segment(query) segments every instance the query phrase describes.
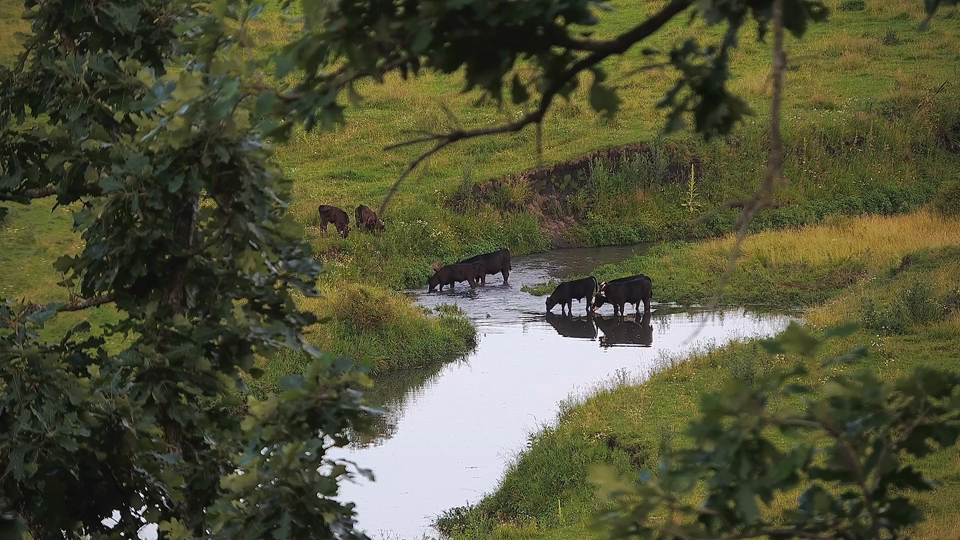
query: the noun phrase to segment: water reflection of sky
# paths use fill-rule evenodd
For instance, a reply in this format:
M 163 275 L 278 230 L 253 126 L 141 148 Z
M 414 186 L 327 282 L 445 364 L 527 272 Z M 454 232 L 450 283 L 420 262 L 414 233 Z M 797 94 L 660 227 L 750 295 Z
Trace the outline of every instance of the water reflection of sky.
M 416 376 L 386 400 L 394 406 L 381 437 L 345 451 L 345 456 L 376 472 L 377 482 L 344 485 L 342 499 L 357 502 L 360 526 L 375 538 L 421 538 L 437 515 L 451 507 L 473 503 L 495 488 L 506 466 L 526 444 L 528 435 L 554 420 L 560 402 L 573 395 L 580 395 L 625 371 L 640 375 L 657 366 L 665 357 L 679 355 L 709 344 L 721 344 L 735 338 L 771 334 L 783 328 L 789 320 L 787 316 L 753 313 L 740 309 L 711 313 L 680 311 L 657 305 L 648 320 L 628 316 L 625 321 L 615 321 L 609 305 L 595 318 L 584 317 L 585 305 L 574 302 L 574 317 L 545 316 L 544 299 L 521 292 L 520 286 L 537 284 L 553 276 L 587 271 L 565 263 L 575 252 L 553 252 L 515 260 L 509 285 L 503 285 L 500 276 L 488 276 L 487 286 L 472 290 L 464 283 L 453 292 L 415 294 L 417 301 L 430 308 L 446 302 L 459 305 L 477 325 L 480 345 L 468 358 Z M 629 248 L 610 248 L 609 258 L 603 248 L 585 252 L 589 267 L 630 256 Z M 696 340 L 689 339 L 699 329 Z

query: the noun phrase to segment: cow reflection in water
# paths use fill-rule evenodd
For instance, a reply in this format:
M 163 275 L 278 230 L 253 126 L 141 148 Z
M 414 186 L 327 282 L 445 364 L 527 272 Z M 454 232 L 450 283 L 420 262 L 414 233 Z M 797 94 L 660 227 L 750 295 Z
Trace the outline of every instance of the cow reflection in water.
M 580 317 L 575 318 L 565 315 L 558 315 L 553 313 L 547 312 L 546 317 L 547 322 L 556 330 L 558 334 L 564 337 L 588 339 L 593 340 L 597 338 L 598 332 L 592 316 Z
M 594 317 L 597 325 L 604 335 L 599 338 L 600 346 L 606 348 L 611 346 L 626 345 L 636 345 L 647 347 L 652 346 L 653 336 L 653 328 L 650 322 L 650 311 L 645 311 L 642 316 L 638 315 L 634 318 L 627 318 L 620 320 L 616 317 L 606 318 L 599 316 Z

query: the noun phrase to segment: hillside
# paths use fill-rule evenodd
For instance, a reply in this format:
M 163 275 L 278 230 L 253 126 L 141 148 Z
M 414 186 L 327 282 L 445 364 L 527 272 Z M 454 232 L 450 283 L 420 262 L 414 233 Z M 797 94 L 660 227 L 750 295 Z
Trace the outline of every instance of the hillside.
M 443 103 L 464 127 L 500 121 L 519 112 L 511 108 L 474 107 L 475 96 L 459 94 L 459 77 L 426 76 L 406 82 L 391 77 L 382 85 L 362 85 L 363 104 L 348 109 L 347 125 L 328 133 L 300 133 L 277 151 L 277 160 L 297 184 L 293 211 L 328 264 L 329 275 L 393 287 L 418 285 L 427 276 L 431 262 L 504 245 L 519 253 L 547 249 L 550 243 L 612 244 L 671 237 L 710 236 L 729 230 L 732 212 L 694 231 L 684 223 L 722 200 L 748 194 L 761 174 L 766 144 L 764 113 L 768 97 L 768 48 L 747 31 L 732 60 L 736 76 L 731 86 L 755 107 L 757 116 L 728 141 L 706 145 L 682 133 L 664 140 L 656 139 L 663 117 L 653 105 L 674 80 L 669 72 L 655 70 L 627 76 L 645 62 L 637 51 L 610 65 L 611 77 L 621 83 L 624 106 L 613 122 L 594 115 L 582 94 L 556 107 L 545 124 L 542 158 L 537 156 L 534 130 L 462 143 L 438 155 L 403 185 L 386 213 L 387 233 L 378 239 L 356 233 L 345 241 L 320 234 L 316 209 L 319 204 L 334 204 L 350 210 L 360 203 L 376 205 L 417 150 L 382 151 L 385 145 L 403 140 L 414 130 L 439 130 L 449 122 Z M 915 31 L 922 16 L 921 1 L 899 0 L 879 3 L 830 0 L 831 21 L 812 27 L 802 40 L 788 39 L 790 59 L 784 114 L 788 156 L 781 198 L 789 207 L 850 196 L 888 202 L 852 201 L 848 208 L 805 208 L 771 220 L 770 226 L 796 225 L 820 219 L 824 213 L 891 212 L 914 207 L 954 170 L 960 148 L 960 116 L 957 112 L 960 38 L 957 9 L 944 11 L 926 34 Z M 0 232 L 0 247 L 19 269 L 0 291 L 4 295 L 50 295 L 56 279 L 46 263 L 71 247 L 68 212 L 36 205 L 17 209 Z M 538 187 L 512 182 L 493 197 L 470 197 L 472 183 L 567 160 L 595 150 L 655 139 L 661 153 L 646 153 L 630 161 L 625 171 L 603 170 L 591 183 L 555 181 L 564 203 L 559 216 L 537 203 Z M 659 2 L 615 0 L 616 13 L 600 26 L 598 35 L 608 35 L 655 9 Z M 14 29 L 24 30 L 15 1 L 1 0 L 0 5 L 0 57 L 10 59 L 15 53 Z M 650 43 L 664 48 L 682 38 L 703 32 L 702 23 L 674 22 Z M 286 31 L 275 9 L 261 23 L 263 34 L 277 41 Z M 263 41 L 264 54 L 276 48 L 276 41 Z M 690 197 L 689 176 L 695 177 L 694 196 Z

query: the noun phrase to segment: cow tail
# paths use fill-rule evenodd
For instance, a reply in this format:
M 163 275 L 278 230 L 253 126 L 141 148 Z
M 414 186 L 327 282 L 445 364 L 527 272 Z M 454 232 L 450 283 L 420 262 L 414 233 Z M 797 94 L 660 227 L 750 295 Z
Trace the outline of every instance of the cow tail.
M 509 270 L 507 271 L 512 270 L 511 262 L 511 258 L 509 250 L 506 250 L 506 268 Z
M 594 286 L 594 295 L 596 295 L 599 291 L 599 282 L 595 276 L 591 276 L 589 277 L 593 280 Z

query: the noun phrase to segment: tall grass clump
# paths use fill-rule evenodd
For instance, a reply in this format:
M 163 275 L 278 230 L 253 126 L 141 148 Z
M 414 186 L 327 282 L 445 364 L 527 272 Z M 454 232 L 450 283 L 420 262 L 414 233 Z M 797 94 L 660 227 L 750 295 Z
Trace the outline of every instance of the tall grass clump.
M 900 263 L 904 256 L 914 251 L 960 245 L 960 221 L 943 217 L 936 213 L 924 210 L 905 215 L 836 219 L 826 224 L 752 234 L 744 241 L 735 271 L 721 298 L 722 303 L 738 305 L 810 306 L 825 300 L 840 290 L 854 285 L 867 276 L 876 275 Z M 729 237 L 700 243 L 666 243 L 655 246 L 645 253 L 618 263 L 599 266 L 591 274 L 601 281 L 643 273 L 651 277 L 654 284 L 654 301 L 688 305 L 708 302 L 715 295 L 720 278 L 726 270 L 734 239 Z M 555 282 L 523 289 L 533 294 L 548 294 Z
M 302 306 L 318 315 L 322 322 L 308 328 L 305 334 L 308 340 L 323 352 L 350 358 L 368 367 L 374 380 L 397 371 L 422 368 L 457 359 L 471 350 L 476 344 L 476 331 L 460 310 L 453 306 L 441 306 L 434 312 L 412 304 L 403 294 L 374 286 L 346 282 L 321 289 L 322 297 L 302 300 Z M 260 363 L 264 375 L 256 384 L 264 389 L 272 389 L 282 376 L 295 372 L 306 364 L 307 359 L 301 355 L 279 354 Z
M 940 215 L 953 217 L 960 216 L 960 177 L 943 183 L 938 191 L 934 200 L 934 207 Z

